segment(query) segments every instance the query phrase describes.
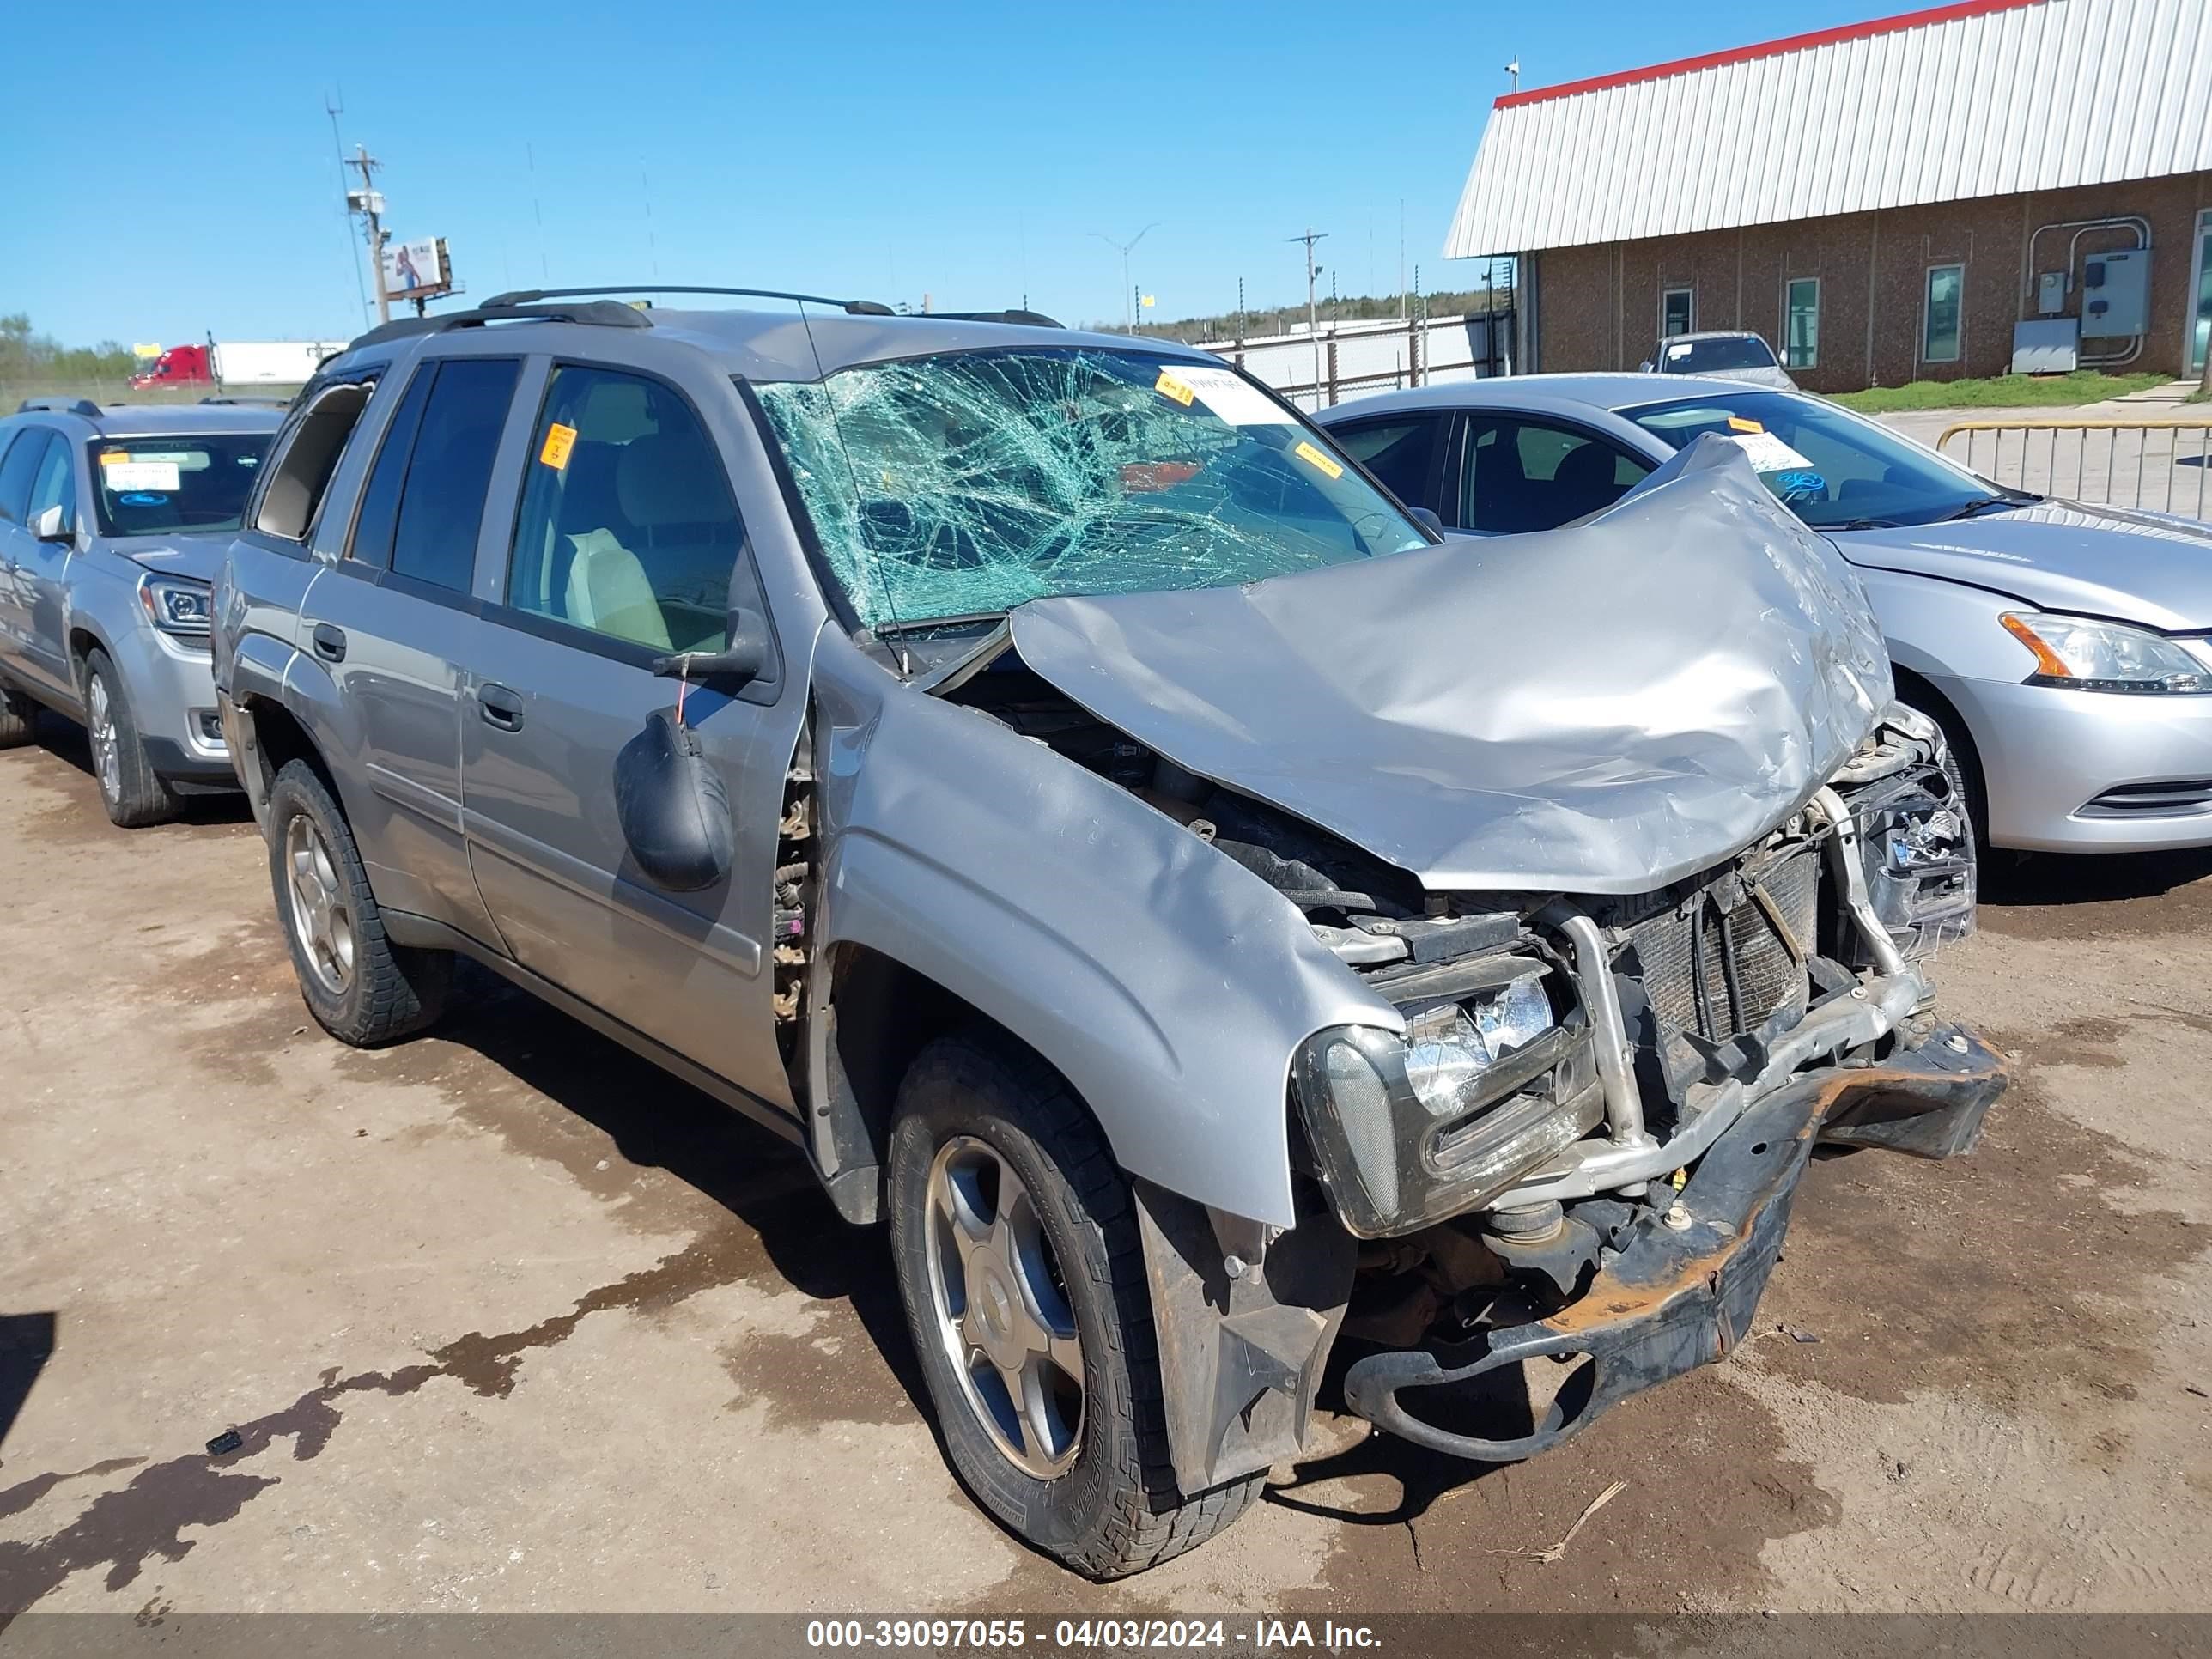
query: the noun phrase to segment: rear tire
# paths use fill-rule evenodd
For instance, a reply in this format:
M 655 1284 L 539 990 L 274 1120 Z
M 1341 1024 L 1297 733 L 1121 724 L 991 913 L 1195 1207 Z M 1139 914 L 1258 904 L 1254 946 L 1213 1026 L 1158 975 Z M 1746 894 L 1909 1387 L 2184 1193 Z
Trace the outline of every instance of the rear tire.
M 112 823 L 125 830 L 146 827 L 173 819 L 179 809 L 179 799 L 169 783 L 157 774 L 147 755 L 131 709 L 123 679 L 106 652 L 94 646 L 84 659 L 83 678 L 86 726 L 102 804 Z
M 276 905 L 304 1000 L 316 1020 L 334 1037 L 356 1047 L 373 1047 L 412 1035 L 431 1025 L 443 1012 L 452 981 L 452 953 L 399 946 L 390 942 L 348 823 L 319 775 L 305 760 L 293 760 L 281 769 L 270 790 L 265 828 Z
M 1151 1303 L 1133 1198 L 1092 1119 L 1063 1080 L 1039 1058 L 991 1031 L 938 1039 L 914 1061 L 898 1093 L 890 1137 L 888 1205 L 893 1255 L 902 1299 L 952 1467 L 978 1504 L 1026 1542 L 1093 1579 L 1117 1578 L 1170 1559 L 1227 1528 L 1256 1498 L 1265 1477 L 1256 1474 L 1203 1493 L 1182 1494 L 1171 1472 Z M 1042 1377 L 1022 1409 L 1003 1382 L 1002 1346 L 1020 1378 Z M 1028 1321 L 1035 1370 L 1020 1369 L 1021 1341 L 1004 1341 L 1012 1322 Z M 1014 1243 L 978 1267 L 1000 1229 Z M 1082 1374 L 1073 1412 L 1069 1363 Z
M 37 706 L 32 700 L 11 690 L 0 690 L 0 750 L 21 746 L 33 741 L 36 731 Z

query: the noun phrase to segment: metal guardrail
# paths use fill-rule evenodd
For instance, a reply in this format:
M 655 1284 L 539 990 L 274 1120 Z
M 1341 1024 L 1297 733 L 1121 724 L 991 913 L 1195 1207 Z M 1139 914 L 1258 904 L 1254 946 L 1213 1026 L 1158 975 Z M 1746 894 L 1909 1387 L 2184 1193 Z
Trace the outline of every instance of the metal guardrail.
M 2203 520 L 2212 501 L 2212 418 L 2137 422 L 2106 419 L 2039 418 L 1961 422 L 1947 427 L 1936 441 L 1938 451 L 1950 454 L 1954 438 L 1965 437 L 1964 452 L 1950 457 L 1996 483 L 2096 504 L 2189 514 Z M 1978 458 L 1978 439 L 1991 434 L 1986 465 Z M 2008 434 L 2020 437 L 2008 474 Z M 2041 477 L 2029 477 L 2039 459 Z M 2101 460 L 2097 455 L 2099 434 L 2103 435 Z

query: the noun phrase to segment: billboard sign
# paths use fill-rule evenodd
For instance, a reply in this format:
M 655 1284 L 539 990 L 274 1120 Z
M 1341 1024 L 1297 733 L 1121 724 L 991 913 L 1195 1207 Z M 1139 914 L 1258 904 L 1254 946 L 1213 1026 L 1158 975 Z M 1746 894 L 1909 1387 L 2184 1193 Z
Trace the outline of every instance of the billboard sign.
M 451 287 L 444 238 L 387 243 L 382 253 L 384 289 L 390 298 L 404 300 L 431 297 L 447 292 Z

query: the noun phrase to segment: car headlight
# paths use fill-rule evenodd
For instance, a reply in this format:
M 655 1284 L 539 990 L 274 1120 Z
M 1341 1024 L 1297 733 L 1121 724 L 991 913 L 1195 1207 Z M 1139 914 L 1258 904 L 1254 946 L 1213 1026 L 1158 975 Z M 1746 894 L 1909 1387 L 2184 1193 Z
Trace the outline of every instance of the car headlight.
M 1596 1126 L 1604 1110 L 1589 1030 L 1577 1010 L 1560 1019 L 1542 964 L 1513 959 L 1484 964 L 1491 983 L 1409 1007 L 1406 1036 L 1364 1025 L 1332 1028 L 1311 1037 L 1299 1053 L 1296 1094 L 1319 1172 L 1347 1230 L 1369 1237 L 1407 1232 L 1479 1205 Z
M 2034 655 L 2034 670 L 2026 678 L 2026 684 L 2092 690 L 2158 694 L 2201 694 L 2212 692 L 2212 669 L 2179 641 L 2143 629 L 2117 623 L 2050 614 L 2005 612 L 1999 618 L 2001 624 Z
M 140 598 L 154 626 L 165 633 L 183 637 L 207 638 L 210 632 L 210 586 L 188 579 L 150 575 L 140 584 Z

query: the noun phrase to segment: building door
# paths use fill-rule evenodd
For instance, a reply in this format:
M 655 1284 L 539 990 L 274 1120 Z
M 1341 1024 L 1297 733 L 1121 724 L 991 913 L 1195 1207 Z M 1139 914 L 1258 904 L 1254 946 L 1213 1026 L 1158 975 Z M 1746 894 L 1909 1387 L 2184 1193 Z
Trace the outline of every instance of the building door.
M 2191 315 L 2186 370 L 2190 375 L 2202 374 L 2209 349 L 2212 349 L 2212 209 L 2201 215 L 2197 224 L 2191 289 L 2195 304 Z

